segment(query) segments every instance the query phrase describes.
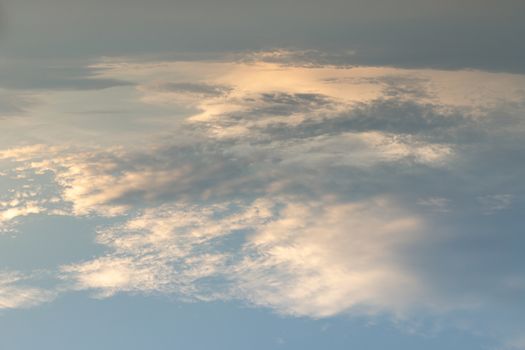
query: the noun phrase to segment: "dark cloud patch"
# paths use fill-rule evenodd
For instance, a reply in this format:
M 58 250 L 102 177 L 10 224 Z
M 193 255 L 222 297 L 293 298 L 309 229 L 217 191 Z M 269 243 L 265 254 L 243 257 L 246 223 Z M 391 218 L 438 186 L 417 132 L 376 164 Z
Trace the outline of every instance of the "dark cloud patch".
M 517 14 L 507 14 L 507 19 L 488 13 L 480 18 L 467 18 L 463 19 L 450 17 L 425 21 L 415 19 L 404 22 L 378 24 L 375 31 L 369 32 L 374 44 L 368 45 L 364 42 L 360 43 L 353 60 L 355 64 L 376 65 L 386 65 L 407 68 L 461 69 L 470 68 L 493 71 L 502 71 L 518 73 L 525 73 L 525 67 L 522 62 L 525 55 L 525 46 L 517 34 L 524 29 L 523 22 Z M 521 4 L 514 3 L 517 9 L 523 10 Z
M 419 204 L 429 198 L 438 198 L 451 208 L 440 208 L 441 213 L 458 210 L 462 213 L 482 215 L 512 208 L 520 196 L 525 196 L 525 189 L 521 180 L 525 175 L 522 165 L 525 161 L 522 135 L 525 130 L 522 102 L 504 102 L 474 113 L 469 109 L 424 102 L 412 88 L 412 84 L 426 84 L 419 79 L 400 79 L 396 77 L 381 82 L 389 92 L 382 98 L 348 107 L 324 95 L 271 93 L 262 94 L 243 101 L 246 109 L 240 112 L 218 116 L 211 124 L 197 124 L 197 130 L 205 131 L 209 128 L 233 128 L 241 126 L 249 131 L 227 141 L 221 140 L 219 148 L 227 150 L 251 164 L 264 161 L 268 169 L 253 166 L 252 170 L 274 174 L 272 179 L 292 178 L 283 189 L 296 195 L 301 193 L 315 196 L 336 191 L 337 195 L 348 200 L 388 193 L 400 197 L 414 209 L 428 215 L 429 207 Z M 395 161 L 383 161 L 367 165 L 367 159 L 375 155 L 366 153 L 359 144 L 345 141 L 348 134 L 357 135 L 370 132 L 388 135 L 392 151 L 400 144 L 404 147 L 422 147 L 424 152 L 436 152 L 432 147 L 450 147 L 451 155 L 442 166 L 418 161 L 417 154 L 410 154 Z M 298 122 L 288 122 L 294 113 L 302 117 Z M 352 158 L 352 154 L 363 152 L 367 156 Z
M 370 103 L 362 104 L 356 108 L 332 117 L 320 120 L 307 121 L 298 127 L 299 132 L 306 135 L 312 135 L 323 133 L 339 133 L 349 131 L 379 131 L 409 134 L 428 134 L 433 137 L 437 137 L 439 133 L 469 122 L 469 119 L 458 112 L 449 114 L 445 114 L 437 110 L 436 106 L 429 104 L 424 104 L 412 101 L 405 101 L 391 98 L 377 100 Z
M 369 65 L 408 67 L 428 67 L 450 69 L 470 68 L 525 73 L 525 47 L 521 35 L 525 29 L 523 18 L 525 9 L 522 1 L 435 1 L 397 0 L 354 1 L 330 0 L 326 3 L 312 0 L 267 1 L 263 3 L 252 1 L 226 0 L 176 1 L 154 0 L 146 6 L 144 2 L 116 0 L 85 3 L 56 0 L 18 2 L 7 0 L 4 8 L 10 19 L 3 45 L 10 57 L 94 57 L 106 55 L 125 55 L 196 51 L 212 51 L 216 52 L 254 50 L 265 48 L 290 47 L 305 49 L 302 59 L 304 65 L 320 64 Z M 312 54 L 309 48 L 321 51 L 321 55 Z M 297 64 L 297 57 L 286 61 Z M 276 56 L 267 59 L 276 60 L 283 58 Z M 337 51 L 341 54 L 325 54 Z
M 372 84 L 381 86 L 383 90 L 382 93 L 385 98 L 400 98 L 416 100 L 427 98 L 431 98 L 432 94 L 429 90 L 429 79 L 427 79 L 411 75 L 385 75 L 387 76 L 368 78 L 352 78 L 348 77 L 344 78 L 329 78 L 324 80 L 324 82 L 338 84 L 342 83 L 363 84 Z
M 99 90 L 113 87 L 133 85 L 132 82 L 117 79 L 101 78 L 94 76 L 95 71 L 88 68 L 83 67 L 81 63 L 88 65 L 88 62 L 77 62 L 74 65 L 66 63 L 45 61 L 4 61 L 0 73 L 0 86 L 10 89 L 27 90 Z
M 382 85 L 383 89 L 383 93 L 386 98 L 402 98 L 414 100 L 432 97 L 428 89 L 428 81 L 429 80 L 412 76 L 397 76 L 393 75 L 379 78 L 368 78 L 362 79 L 363 82 Z
M 327 135 L 334 135 L 350 132 L 378 131 L 385 132 L 416 135 L 438 142 L 447 142 L 454 138 L 464 137 L 469 133 L 473 133 L 472 137 L 484 131 L 476 126 L 476 122 L 470 117 L 467 110 L 449 108 L 445 110 L 438 105 L 424 102 L 418 102 L 418 99 L 407 99 L 404 86 L 398 90 L 392 87 L 386 87 L 390 92 L 383 98 L 351 106 L 347 106 L 326 96 L 315 94 L 300 94 L 268 93 L 243 101 L 247 108 L 240 112 L 223 115 L 214 123 L 224 127 L 229 127 L 242 125 L 261 135 L 267 140 L 305 138 Z M 291 122 L 285 118 L 300 114 L 303 119 L 298 122 Z M 271 119 L 277 116 L 286 119 Z
M 246 158 L 237 158 L 225 151 L 219 144 L 207 142 L 197 136 L 192 141 L 200 140 L 201 144 L 183 145 L 170 144 L 150 150 L 124 152 L 120 150 L 112 150 L 58 155 L 53 160 L 51 167 L 44 169 L 52 172 L 58 181 L 63 184 L 65 202 L 71 203 L 75 212 L 81 215 L 93 213 L 103 214 L 114 213 L 113 208 L 121 212 L 120 208 L 138 208 L 178 201 L 197 202 L 206 201 L 210 202 L 239 197 L 239 190 L 247 196 L 259 195 L 268 182 L 267 173 L 255 175 L 255 165 Z M 81 191 L 68 194 L 68 189 L 85 188 Z M 68 171 L 72 168 L 82 169 L 82 174 Z
M 232 115 L 232 118 L 239 120 L 254 118 L 258 118 L 266 116 L 289 116 L 296 113 L 310 113 L 322 108 L 328 107 L 334 103 L 329 97 L 320 94 L 308 93 L 297 93 L 293 94 L 278 92 L 261 93 L 260 96 L 245 99 L 244 103 L 251 107 L 247 112 L 244 112 L 239 115 Z

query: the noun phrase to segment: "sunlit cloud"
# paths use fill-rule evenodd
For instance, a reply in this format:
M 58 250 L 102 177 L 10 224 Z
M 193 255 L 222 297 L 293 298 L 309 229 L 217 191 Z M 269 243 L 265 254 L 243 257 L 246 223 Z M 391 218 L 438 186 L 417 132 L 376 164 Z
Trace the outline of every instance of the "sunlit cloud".
M 1 178 L 11 190 L 0 198 L 0 224 L 12 225 L 29 217 L 61 215 L 80 220 L 98 218 L 97 243 L 104 251 L 87 259 L 60 264 L 55 271 L 62 292 L 88 291 L 96 298 L 109 298 L 117 294 L 162 295 L 190 301 L 234 300 L 287 315 L 323 318 L 344 314 L 373 316 L 379 314 L 408 319 L 420 311 L 426 315 L 441 315 L 458 311 L 477 312 L 507 302 L 523 291 L 523 274 L 507 261 L 519 261 L 516 254 L 500 260 L 508 245 L 516 246 L 522 242 L 514 227 L 498 234 L 503 216 L 521 208 L 525 191 L 523 163 L 524 76 L 473 71 L 447 71 L 357 66 L 322 62 L 329 59 L 316 52 L 273 51 L 223 57 L 215 60 L 159 61 L 124 58 L 103 59 L 89 66 L 91 80 L 129 82 L 110 86 L 103 92 L 98 89 L 67 91 L 54 89 L 45 93 L 45 101 L 55 101 L 58 117 L 48 103 L 35 118 L 45 125 L 28 131 L 28 139 L 0 150 Z M 0 301 L 7 309 L 37 304 L 50 295 L 38 288 L 21 289 L 22 275 L 7 273 L 0 287 Z M 125 111 L 128 106 L 144 108 L 132 116 L 122 113 L 116 120 L 99 116 L 92 123 L 74 113 L 70 122 L 68 110 L 100 101 L 114 110 Z M 479 246 L 497 247 L 488 259 Z M 74 135 L 84 135 L 73 142 Z
M 142 214 L 120 225 L 102 230 L 98 237 L 98 242 L 107 246 L 113 250 L 113 254 L 87 262 L 63 267 L 64 277 L 73 281 L 75 288 L 99 290 L 99 296 L 109 296 L 118 292 L 153 293 L 166 293 L 188 298 L 211 298 L 212 296 L 199 289 L 199 280 L 225 273 L 231 253 L 221 251 L 219 244 L 221 238 L 240 230 L 251 230 L 265 223 L 271 216 L 269 204 L 259 200 L 251 206 L 244 206 L 237 203 L 223 203 L 213 206 L 179 205 L 166 205 L 145 210 Z M 221 288 L 224 294 L 224 286 L 217 285 L 217 294 Z
M 75 288 L 96 290 L 98 296 L 107 297 L 119 292 L 149 293 L 168 293 L 184 298 L 217 299 L 241 298 L 253 304 L 270 307 L 282 313 L 315 317 L 325 317 L 361 307 L 368 312 L 377 311 L 400 312 L 414 304 L 432 301 L 415 300 L 423 294 L 424 286 L 400 264 L 401 248 L 422 238 L 423 224 L 420 219 L 395 208 L 395 204 L 388 200 L 379 198 L 371 201 L 356 203 L 338 203 L 329 198 L 321 201 L 304 203 L 292 200 L 267 198 L 249 204 L 223 203 L 213 206 L 167 206 L 151 209 L 119 226 L 100 231 L 98 241 L 112 249 L 112 254 L 95 260 L 63 267 L 64 275 L 73 281 Z M 244 235 L 246 240 L 239 248 L 225 246 L 223 241 L 234 235 Z M 210 277 L 215 279 L 213 286 L 208 285 Z

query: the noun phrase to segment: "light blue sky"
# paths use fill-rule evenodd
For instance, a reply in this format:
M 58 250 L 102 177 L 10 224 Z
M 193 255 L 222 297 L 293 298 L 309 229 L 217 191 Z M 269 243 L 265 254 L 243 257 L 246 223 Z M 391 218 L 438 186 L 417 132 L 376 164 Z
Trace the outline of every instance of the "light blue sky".
M 462 349 L 525 350 L 525 272 L 523 222 L 525 203 L 525 90 L 524 6 L 522 1 L 303 1 L 123 1 L 5 0 L 0 7 L 0 345 L 7 349 Z

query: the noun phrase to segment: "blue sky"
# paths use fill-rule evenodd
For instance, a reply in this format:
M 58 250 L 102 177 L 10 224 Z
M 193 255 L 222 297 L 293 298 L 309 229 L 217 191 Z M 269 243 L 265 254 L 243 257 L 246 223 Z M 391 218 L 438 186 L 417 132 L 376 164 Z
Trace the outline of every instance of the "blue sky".
M 52 0 L 18 2 L 5 0 L 0 10 L 0 341 L 5 349 L 444 349 L 525 350 L 525 270 L 523 229 L 525 158 L 525 87 L 523 3 L 518 1 L 312 1 L 257 2 L 232 0 L 166 1 L 115 0 L 83 2 Z

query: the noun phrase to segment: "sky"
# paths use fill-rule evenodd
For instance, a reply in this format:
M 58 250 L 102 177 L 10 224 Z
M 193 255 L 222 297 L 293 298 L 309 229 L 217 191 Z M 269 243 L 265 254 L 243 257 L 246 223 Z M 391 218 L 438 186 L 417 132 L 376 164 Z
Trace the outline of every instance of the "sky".
M 109 349 L 378 349 L 525 350 L 525 238 L 523 230 L 525 199 L 525 2 L 516 0 L 326 0 L 172 0 L 25 0 L 0 2 L 0 292 L 0 347 L 14 350 Z

